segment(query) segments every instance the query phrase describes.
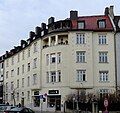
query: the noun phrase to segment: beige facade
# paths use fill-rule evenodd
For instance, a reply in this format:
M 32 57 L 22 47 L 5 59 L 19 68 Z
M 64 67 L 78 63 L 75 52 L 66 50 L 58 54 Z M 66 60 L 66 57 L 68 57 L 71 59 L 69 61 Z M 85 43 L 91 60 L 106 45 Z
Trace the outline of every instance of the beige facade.
M 71 94 L 75 94 L 79 90 L 84 89 L 88 93 L 92 93 L 96 95 L 99 93 L 113 93 L 115 90 L 115 57 L 114 48 L 115 50 L 114 43 L 114 32 L 105 32 L 83 31 L 69 31 L 62 33 L 55 33 L 47 35 L 34 41 L 27 47 L 9 58 L 5 59 L 5 74 L 4 78 L 5 92 L 5 101 L 14 104 L 22 103 L 24 105 L 40 110 L 42 105 L 42 110 L 47 111 L 53 110 L 52 111 L 56 110 L 56 106 L 54 104 L 50 104 L 50 99 L 53 97 L 57 98 L 56 102 L 60 103 L 60 109 L 58 110 L 64 111 L 64 103 L 67 99 L 67 95 Z M 99 39 L 101 36 L 105 36 L 106 40 L 106 44 L 101 44 Z M 47 100 L 42 103 L 42 99 L 38 100 L 41 95 Z M 82 36 L 82 41 L 78 40 L 77 43 L 77 37 Z M 37 101 L 38 103 L 34 102 Z

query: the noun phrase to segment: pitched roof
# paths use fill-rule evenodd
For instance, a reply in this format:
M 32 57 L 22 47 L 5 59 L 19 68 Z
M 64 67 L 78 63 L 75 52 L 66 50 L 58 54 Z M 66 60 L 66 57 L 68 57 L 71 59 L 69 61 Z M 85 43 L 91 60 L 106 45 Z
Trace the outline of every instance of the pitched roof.
M 74 20 L 72 21 L 73 29 L 77 29 L 77 21 L 84 21 L 85 23 L 85 28 L 82 30 L 88 30 L 99 31 L 103 30 L 101 31 L 107 31 L 111 30 L 109 31 L 113 30 L 113 27 L 109 17 L 104 15 L 99 15 L 97 16 L 84 16 L 78 17 L 78 20 L 76 21 Z M 106 24 L 106 27 L 104 28 L 99 28 L 98 25 L 98 21 L 100 20 L 105 20 Z

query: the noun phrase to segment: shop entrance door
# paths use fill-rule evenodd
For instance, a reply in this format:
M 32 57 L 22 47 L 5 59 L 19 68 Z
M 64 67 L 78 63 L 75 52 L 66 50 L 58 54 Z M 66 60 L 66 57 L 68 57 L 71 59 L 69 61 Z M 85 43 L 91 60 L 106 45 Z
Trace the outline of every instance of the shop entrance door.
M 60 98 L 56 98 L 56 111 L 60 111 L 61 109 L 61 99 Z
M 24 98 L 22 98 L 21 101 L 21 105 L 24 106 Z

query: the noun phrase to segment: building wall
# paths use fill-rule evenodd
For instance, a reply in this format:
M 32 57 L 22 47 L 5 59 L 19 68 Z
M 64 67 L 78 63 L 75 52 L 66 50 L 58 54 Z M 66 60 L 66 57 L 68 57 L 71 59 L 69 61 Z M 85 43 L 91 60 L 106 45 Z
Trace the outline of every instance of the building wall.
M 8 90 L 5 94 L 5 95 L 8 94 L 8 102 L 12 104 L 14 104 L 13 100 L 11 100 L 11 94 L 14 90 L 15 96 L 16 104 L 21 103 L 21 98 L 24 98 L 25 99 L 24 103 L 25 105 L 30 104 L 32 103 L 30 98 L 28 101 L 27 96 L 27 91 L 30 91 L 30 95 L 33 95 L 33 90 L 38 89 L 42 88 L 41 87 L 41 80 L 40 76 L 41 78 L 40 68 L 41 52 L 40 54 L 41 50 L 40 41 L 41 40 L 33 42 L 30 46 L 24 49 L 20 52 L 18 53 L 13 56 L 14 58 L 14 64 L 12 65 L 11 63 L 12 57 L 11 57 L 5 60 L 5 69 L 4 84 L 6 89 L 6 83 L 8 83 Z M 37 74 L 37 82 L 34 86 L 33 83 L 33 75 L 36 74 Z M 34 42 L 35 44 L 37 42 L 37 50 L 36 52 L 32 51 L 34 50 Z M 12 91 L 11 89 L 11 84 L 12 80 L 14 83 L 14 87 Z M 34 59 L 37 58 L 36 67 L 34 67 Z M 27 77 L 29 76 L 30 78 L 30 86 L 28 86 L 28 81 Z M 28 57 L 28 50 L 30 47 L 30 57 Z M 19 94 L 19 99 L 17 102 L 17 98 L 16 96 L 18 92 Z M 28 63 L 30 63 L 30 71 L 28 71 Z M 24 86 L 22 86 L 22 78 L 24 78 Z M 19 66 L 19 75 L 17 75 L 17 69 Z M 12 76 L 11 75 L 11 70 L 13 70 L 14 68 L 14 72 Z M 20 60 L 18 63 L 18 54 L 20 55 Z M 17 80 L 19 80 L 19 87 L 17 87 Z M 8 78 L 6 78 L 6 73 L 8 70 Z M 10 66 L 6 66 L 7 62 L 8 59 L 9 65 Z M 22 72 L 23 69 L 22 65 L 24 65 L 24 72 Z M 24 52 L 24 60 L 23 57 L 23 50 Z M 24 92 L 24 95 L 22 95 L 22 92 Z
M 63 105 L 66 100 L 68 95 L 77 93 L 77 91 L 82 89 L 86 90 L 86 92 L 98 93 L 100 89 L 109 89 L 108 93 L 113 93 L 115 90 L 115 72 L 114 39 L 114 33 L 110 32 L 103 32 L 81 31 L 72 31 L 70 32 L 62 33 L 58 33 L 50 35 L 44 36 L 42 40 L 40 38 L 34 42 L 28 47 L 24 49 L 25 57 L 23 61 L 22 58 L 22 51 L 14 55 L 14 65 L 11 65 L 11 56 L 9 59 L 9 67 L 6 67 L 6 63 L 8 59 L 5 60 L 5 73 L 9 70 L 9 76 L 7 79 L 5 74 L 5 77 L 4 86 L 8 82 L 9 86 L 10 86 L 11 85 L 11 81 L 14 81 L 14 87 L 15 95 L 18 91 L 19 93 L 19 101 L 15 101 L 18 103 L 21 102 L 21 99 L 24 98 L 24 102 L 26 106 L 30 106 L 33 107 L 34 102 L 33 102 L 35 97 L 34 95 L 34 91 L 39 91 L 39 95 L 43 95 L 47 94 L 47 96 L 53 96 L 60 95 L 61 97 L 61 105 Z M 49 73 L 52 71 L 61 71 L 61 81 L 53 82 L 47 82 L 47 72 Z M 84 81 L 79 82 L 77 81 L 77 77 L 76 70 L 79 70 L 77 69 L 85 70 L 86 74 L 86 80 Z M 85 62 L 83 63 L 77 63 L 76 60 L 76 51 L 85 51 Z M 108 62 L 106 63 L 99 63 L 99 52 L 102 51 L 107 51 L 108 55 Z M 103 71 L 102 70 L 108 71 L 109 72 L 108 77 L 108 81 L 106 82 L 100 82 L 99 79 L 99 71 Z M 85 44 L 76 44 L 76 34 L 79 34 L 77 33 L 81 33 L 85 35 Z M 103 34 L 106 35 L 107 39 L 107 44 L 103 45 L 99 45 L 99 34 Z M 58 59 L 57 56 L 59 52 L 61 57 L 60 63 L 59 63 L 55 61 L 54 63 L 50 63 L 51 55 L 54 53 L 56 57 L 54 58 Z M 46 100 L 42 105 L 43 110 L 54 110 L 49 107 L 48 106 L 48 101 L 46 96 Z M 37 74 L 38 76 L 37 81 L 37 85 L 32 85 L 32 78 L 33 74 Z M 9 91 L 4 94 L 8 94 L 8 102 L 13 104 L 13 100 L 10 99 L 11 90 L 10 87 L 9 87 Z M 57 94 L 52 94 L 54 95 L 48 94 L 49 90 L 57 90 L 60 92 Z M 33 62 L 34 58 L 37 58 L 37 68 L 33 69 Z M 33 51 L 34 45 L 35 42 L 37 42 L 37 49 L 38 51 L 34 53 Z M 29 73 L 27 70 L 27 65 L 30 61 L 31 65 L 31 69 Z M 27 83 L 27 77 L 30 76 L 30 85 L 28 88 Z M 24 74 L 21 73 L 23 63 L 25 66 L 25 70 Z M 59 42 L 63 37 L 63 42 L 68 41 L 68 43 L 60 44 Z M 30 47 L 30 50 L 31 54 L 29 58 L 27 57 L 28 55 L 28 48 Z M 16 75 L 17 71 L 17 67 L 20 67 L 20 74 Z M 27 91 L 30 91 L 30 98 L 29 100 L 27 99 L 28 95 L 27 96 Z M 17 55 L 20 54 L 20 62 L 17 62 Z M 47 54 L 49 57 L 49 62 L 47 65 L 46 56 Z M 19 88 L 15 87 L 17 86 L 17 80 L 18 78 L 20 82 L 19 84 Z M 15 70 L 13 77 L 10 74 L 13 69 Z M 24 78 L 24 87 L 22 87 L 22 78 Z M 53 45 L 52 41 L 51 41 L 54 36 L 55 41 Z M 42 47 L 46 44 L 50 46 L 45 48 Z M 61 106 L 61 110 L 63 110 L 63 106 Z M 24 96 L 23 97 L 22 92 L 24 92 Z M 34 107 L 37 109 L 39 109 L 39 107 Z M 58 80 L 58 76 L 56 79 Z
M 117 66 L 117 80 L 118 90 L 120 86 L 120 68 L 119 70 L 120 64 L 120 59 L 119 61 L 120 55 L 120 51 L 119 53 L 120 49 L 120 43 L 119 45 L 120 37 L 120 33 L 116 33 L 115 38 L 116 36 L 116 52 Z

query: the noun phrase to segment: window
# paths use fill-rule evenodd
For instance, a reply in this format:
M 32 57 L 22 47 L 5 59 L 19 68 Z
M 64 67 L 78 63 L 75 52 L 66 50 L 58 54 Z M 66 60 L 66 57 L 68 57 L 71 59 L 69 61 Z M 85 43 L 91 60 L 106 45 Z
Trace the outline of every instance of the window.
M 14 57 L 12 57 L 11 60 L 11 65 L 14 65 Z
M 11 70 L 11 77 L 14 76 L 14 70 L 15 69 Z
M 28 63 L 28 71 L 30 71 L 30 63 Z
M 19 92 L 17 92 L 17 101 L 19 101 Z
M 5 96 L 6 101 L 8 101 L 8 94 L 6 94 L 6 98 Z
M 106 27 L 105 22 L 105 20 L 99 20 L 98 23 L 99 28 L 105 28 Z
M 59 69 L 58 74 L 58 82 L 61 82 L 61 71 Z
M 19 88 L 19 78 L 17 81 L 17 88 Z
M 22 78 L 22 87 L 24 87 L 24 78 Z
M 106 35 L 99 35 L 99 44 L 107 44 L 106 39 Z
M 102 63 L 107 63 L 108 61 L 108 57 L 107 56 L 108 52 L 99 52 L 99 62 Z
M 6 82 L 6 92 L 8 92 L 8 82 Z
M 30 57 L 30 48 L 28 48 L 28 57 Z
M 14 82 L 11 82 L 11 91 L 15 90 L 14 89 Z
M 13 93 L 11 93 L 11 102 L 13 99 Z
M 20 60 L 20 54 L 18 52 L 18 57 L 17 62 L 21 61 Z
M 108 80 L 108 71 L 99 71 L 99 76 L 100 74 L 99 79 L 99 81 L 102 82 L 107 82 Z
M 37 52 L 37 42 L 35 42 L 34 45 L 34 53 Z
M 8 78 L 8 74 L 9 72 L 7 70 L 6 75 L 6 80 Z
M 51 82 L 56 82 L 56 72 L 55 71 L 51 71 Z
M 76 34 L 76 44 L 85 44 L 85 34 Z
M 61 52 L 57 53 L 57 63 L 60 63 L 61 61 L 61 53 L 59 53 Z
M 47 71 L 46 76 L 47 83 L 49 83 L 49 71 L 48 73 Z
M 30 100 L 30 91 L 27 91 L 27 100 Z
M 49 54 L 47 54 L 46 57 L 46 65 L 49 65 Z
M 6 62 L 6 67 L 10 66 L 9 65 L 9 59 L 7 59 Z
M 84 29 L 85 27 L 85 22 L 83 21 L 79 21 L 78 24 L 78 29 Z
M 24 63 L 22 66 L 22 75 L 24 72 Z
M 28 80 L 27 83 L 28 88 L 30 85 L 30 77 L 28 75 L 27 80 Z
M 37 83 L 37 74 L 33 74 L 33 85 L 36 85 Z
M 50 57 L 51 63 L 55 63 L 56 62 L 56 58 L 55 53 L 51 54 Z
M 33 62 L 33 68 L 37 68 L 37 58 L 35 58 Z
M 77 51 L 76 54 L 76 59 L 78 63 L 84 63 L 85 61 L 85 53 L 87 52 L 83 51 Z
M 80 82 L 86 81 L 86 70 L 77 70 L 77 81 Z
M 17 75 L 19 75 L 19 66 L 17 69 Z
M 24 55 L 25 53 L 23 49 L 22 56 L 22 60 L 24 60 L 24 56 L 26 55 Z
M 57 71 L 46 72 L 46 79 L 47 83 L 56 82 L 61 82 L 61 71 L 59 70 Z

